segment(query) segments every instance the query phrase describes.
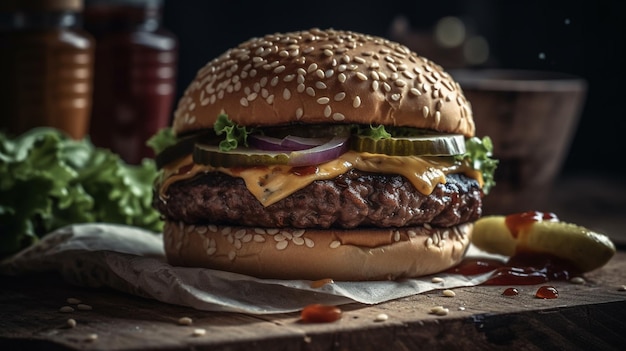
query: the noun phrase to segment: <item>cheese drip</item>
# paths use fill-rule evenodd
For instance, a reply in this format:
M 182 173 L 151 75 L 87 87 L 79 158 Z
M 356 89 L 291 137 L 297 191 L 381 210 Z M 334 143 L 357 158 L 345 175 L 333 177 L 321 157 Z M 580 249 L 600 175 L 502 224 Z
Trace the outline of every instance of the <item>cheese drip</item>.
M 243 179 L 248 189 L 264 206 L 268 206 L 281 200 L 317 180 L 324 180 L 334 178 L 353 169 L 374 173 L 402 175 L 411 182 L 420 193 L 427 195 L 431 193 L 437 184 L 446 182 L 445 178 L 446 174 L 455 173 L 463 173 L 479 181 L 482 187 L 482 175 L 477 171 L 463 164 L 447 161 L 441 158 L 433 157 L 407 156 L 393 156 L 349 151 L 334 160 L 318 165 L 315 171 L 297 175 L 293 167 L 286 165 L 276 165 L 260 167 L 238 168 L 228 168 L 194 164 L 191 155 L 180 160 L 164 168 L 160 189 L 160 196 L 164 199 L 166 190 L 172 183 L 193 177 L 202 172 L 220 172 Z

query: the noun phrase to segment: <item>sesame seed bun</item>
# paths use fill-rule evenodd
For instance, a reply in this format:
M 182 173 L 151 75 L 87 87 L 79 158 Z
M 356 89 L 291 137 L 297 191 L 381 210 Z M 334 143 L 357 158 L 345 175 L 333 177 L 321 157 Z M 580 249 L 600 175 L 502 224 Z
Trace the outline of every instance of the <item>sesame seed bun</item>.
M 225 113 L 235 124 L 269 131 L 278 126 L 342 124 L 377 125 L 418 128 L 473 137 L 475 132 L 471 108 L 458 84 L 436 64 L 387 39 L 346 31 L 312 29 L 308 31 L 269 35 L 251 39 L 227 51 L 204 66 L 186 90 L 177 107 L 172 128 L 179 139 L 177 159 L 164 163 L 164 176 L 155 183 L 155 205 L 165 218 L 164 242 L 168 261 L 174 265 L 219 269 L 264 278 L 291 279 L 379 280 L 428 275 L 450 268 L 461 261 L 469 243 L 474 221 L 482 214 L 482 177 L 471 165 L 447 159 L 441 162 L 418 155 L 382 155 L 374 162 L 335 162 L 328 160 L 310 166 L 312 173 L 292 172 L 291 166 L 261 167 L 231 167 L 203 163 L 195 152 L 189 156 L 186 142 L 201 143 L 186 134 L 204 137 L 202 131 L 212 130 L 219 115 Z M 270 193 L 283 196 L 271 203 L 263 203 L 263 194 Z M 428 187 L 420 187 L 418 179 L 428 179 Z M 217 151 L 220 157 L 233 157 L 225 152 Z M 208 137 L 201 142 L 216 143 Z
M 451 268 L 462 260 L 470 241 L 473 224 L 469 223 L 449 228 L 416 227 L 387 229 L 333 230 L 280 228 L 276 229 L 210 225 L 194 225 L 168 221 L 164 230 L 164 241 L 168 261 L 173 265 L 210 268 L 240 273 L 263 278 L 316 280 L 327 279 L 342 281 L 389 280 L 433 274 Z
M 191 131 L 212 128 L 219 114 L 224 111 L 236 124 L 246 126 L 274 126 L 292 124 L 351 123 L 422 128 L 447 133 L 463 134 L 468 137 L 474 136 L 475 130 L 471 109 L 459 85 L 438 65 L 418 55 L 402 45 L 383 38 L 346 31 L 313 29 L 308 31 L 266 35 L 261 38 L 253 38 L 227 51 L 204 66 L 185 92 L 175 112 L 173 127 L 175 133 L 180 134 Z

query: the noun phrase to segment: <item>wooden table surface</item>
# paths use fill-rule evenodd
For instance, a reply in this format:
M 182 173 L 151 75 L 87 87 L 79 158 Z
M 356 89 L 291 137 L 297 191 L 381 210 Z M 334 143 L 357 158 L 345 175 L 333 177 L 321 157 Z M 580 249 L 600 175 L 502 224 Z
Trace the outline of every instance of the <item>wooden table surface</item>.
M 20 277 L 3 277 L 0 292 L 0 350 L 241 350 L 260 349 L 283 350 L 379 350 L 444 349 L 480 350 L 495 349 L 525 349 L 609 350 L 625 348 L 626 342 L 626 250 L 618 241 L 620 250 L 606 266 L 585 275 L 586 283 L 556 282 L 550 284 L 560 292 L 557 299 L 541 299 L 534 297 L 539 285 L 515 286 L 521 291 L 518 296 L 508 297 L 501 294 L 507 286 L 480 286 L 454 289 L 456 297 L 445 297 L 440 290 L 375 305 L 350 304 L 341 306 L 343 317 L 334 323 L 311 324 L 301 323 L 298 313 L 264 315 L 206 312 L 159 302 L 105 289 L 91 289 L 69 285 L 54 274 Z M 624 208 L 619 201 L 617 209 L 605 210 L 602 221 L 617 221 L 612 226 L 622 228 Z M 93 309 L 64 313 L 59 311 L 68 298 L 78 298 Z M 428 312 L 435 306 L 445 306 L 450 312 L 442 317 Z M 177 323 L 181 317 L 190 317 L 194 323 L 188 326 Z M 69 318 L 76 320 L 76 326 L 71 328 L 66 325 Z M 205 330 L 204 335 L 193 335 L 196 329 Z M 381 313 L 389 317 L 383 321 L 376 319 Z M 594 219 L 588 216 L 585 220 L 592 224 Z M 609 219 L 607 212 L 614 213 Z

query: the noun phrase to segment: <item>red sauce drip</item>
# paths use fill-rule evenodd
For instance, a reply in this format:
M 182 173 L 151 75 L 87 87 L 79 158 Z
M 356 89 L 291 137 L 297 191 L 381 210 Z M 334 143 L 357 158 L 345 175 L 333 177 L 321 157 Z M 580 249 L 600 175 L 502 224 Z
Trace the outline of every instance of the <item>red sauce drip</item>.
M 566 281 L 573 277 L 582 273 L 570 262 L 551 255 L 535 253 L 518 253 L 505 262 L 492 259 L 477 258 L 465 259 L 458 265 L 448 270 L 447 272 L 465 275 L 475 275 L 494 271 L 491 275 L 482 285 L 529 285 L 540 284 L 552 281 Z
M 507 296 L 514 296 L 519 295 L 519 291 L 517 288 L 509 287 L 503 291 L 502 295 Z
M 505 223 L 508 228 L 512 234 L 512 236 L 516 238 L 520 230 L 526 228 L 536 222 L 547 221 L 558 222 L 558 218 L 555 213 L 550 213 L 535 211 L 526 211 L 528 212 L 517 213 L 509 215 L 505 217 Z
M 553 299 L 558 298 L 558 292 L 555 287 L 549 286 L 541 286 L 537 291 L 535 295 L 537 298 L 548 299 Z
M 326 323 L 333 322 L 339 320 L 342 316 L 342 310 L 338 307 L 329 305 L 317 304 L 313 304 L 305 307 L 301 312 L 301 321 L 307 323 Z
M 315 174 L 319 171 L 317 166 L 297 166 L 299 167 L 295 167 L 291 168 L 291 173 L 298 176 L 302 176 Z

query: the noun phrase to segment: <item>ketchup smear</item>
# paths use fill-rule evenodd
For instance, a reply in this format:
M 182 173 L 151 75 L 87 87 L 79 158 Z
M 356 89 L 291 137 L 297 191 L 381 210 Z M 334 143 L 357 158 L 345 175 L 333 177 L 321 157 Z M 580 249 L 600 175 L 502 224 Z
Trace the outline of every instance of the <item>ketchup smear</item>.
M 467 275 L 476 275 L 493 271 L 491 276 L 482 285 L 530 285 L 541 284 L 551 281 L 565 281 L 582 273 L 570 262 L 549 254 L 531 252 L 516 252 L 506 263 L 499 260 L 484 258 L 467 258 L 458 265 L 448 270 L 448 273 Z M 554 213 L 546 213 L 535 211 L 530 211 L 510 215 L 505 218 L 505 222 L 513 236 L 517 236 L 520 230 L 538 221 L 559 221 Z

